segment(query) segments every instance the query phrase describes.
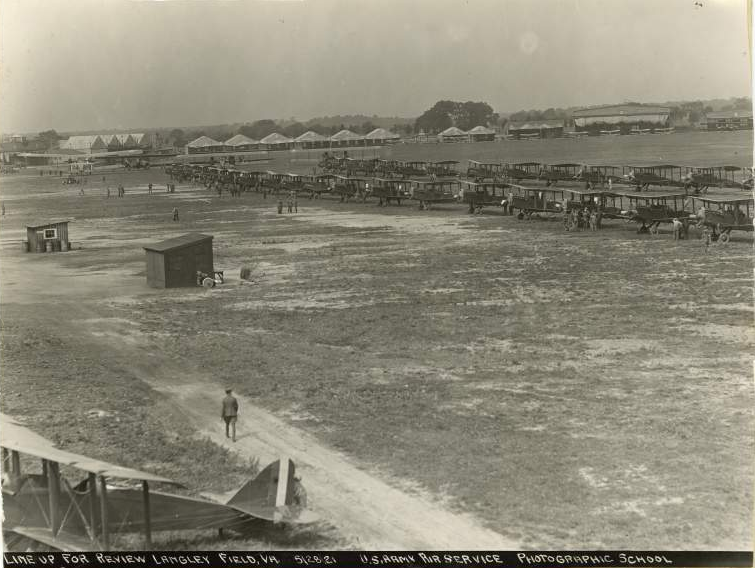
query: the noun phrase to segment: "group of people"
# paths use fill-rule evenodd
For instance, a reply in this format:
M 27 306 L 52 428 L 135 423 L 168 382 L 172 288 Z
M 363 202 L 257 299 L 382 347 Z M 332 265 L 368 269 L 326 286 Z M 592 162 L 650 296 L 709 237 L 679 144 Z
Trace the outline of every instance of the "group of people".
M 291 192 L 288 197 L 286 203 L 288 213 L 298 213 L 298 200 L 296 192 Z M 284 206 L 283 199 L 279 198 L 277 205 L 277 210 L 278 214 L 283 214 L 284 210 Z
M 572 209 L 564 214 L 564 220 L 565 228 L 568 232 L 573 230 L 580 231 L 585 230 L 596 231 L 601 228 L 602 215 L 600 211 L 577 207 Z

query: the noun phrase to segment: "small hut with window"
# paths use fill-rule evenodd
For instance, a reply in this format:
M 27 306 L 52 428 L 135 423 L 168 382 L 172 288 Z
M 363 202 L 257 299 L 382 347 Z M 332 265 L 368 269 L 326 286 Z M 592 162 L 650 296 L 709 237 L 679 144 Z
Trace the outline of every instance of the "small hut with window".
M 48 252 L 65 251 L 69 250 L 68 227 L 69 220 L 55 221 L 41 222 L 27 225 L 27 240 L 24 246 L 24 250 L 31 252 Z

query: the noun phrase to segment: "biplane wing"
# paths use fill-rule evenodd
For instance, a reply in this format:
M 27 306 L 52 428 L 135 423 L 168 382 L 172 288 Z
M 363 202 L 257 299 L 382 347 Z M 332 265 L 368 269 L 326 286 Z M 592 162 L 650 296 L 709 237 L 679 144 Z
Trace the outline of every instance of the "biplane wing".
M 108 550 L 112 534 L 143 532 L 146 548 L 151 546 L 152 532 L 165 530 L 244 529 L 259 520 L 274 522 L 307 523 L 315 521 L 317 516 L 305 510 L 306 500 L 303 488 L 294 474 L 295 468 L 290 458 L 275 461 L 233 495 L 226 503 L 150 490 L 150 482 L 183 487 L 180 483 L 159 475 L 113 464 L 63 450 L 5 415 L 0 414 L 3 467 L 2 492 L 4 497 L 5 519 L 3 530 L 8 534 L 8 545 L 24 540 L 33 541 L 35 545 L 60 550 Z M 19 453 L 42 459 L 42 473 L 22 473 Z M 61 465 L 85 472 L 88 476 L 73 486 L 60 471 Z

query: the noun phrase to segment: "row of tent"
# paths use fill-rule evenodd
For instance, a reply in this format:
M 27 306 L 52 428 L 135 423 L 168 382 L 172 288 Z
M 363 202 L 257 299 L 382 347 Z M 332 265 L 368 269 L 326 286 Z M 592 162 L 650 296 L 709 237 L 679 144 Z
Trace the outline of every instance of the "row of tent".
M 83 135 L 70 136 L 67 140 L 62 140 L 59 144 L 60 149 L 65 150 L 72 150 L 89 153 L 142 148 L 150 145 L 150 136 L 143 133 L 128 133 L 126 134 L 105 134 Z
M 196 153 L 230 151 L 242 151 L 260 149 L 286 149 L 297 147 L 305 149 L 318 148 L 339 147 L 371 145 L 379 145 L 397 142 L 402 137 L 383 128 L 377 128 L 365 135 L 359 135 L 346 128 L 329 137 L 324 136 L 313 131 L 309 131 L 295 138 L 291 138 L 278 133 L 273 133 L 259 140 L 252 139 L 242 134 L 238 134 L 223 142 L 215 140 L 207 136 L 202 136 L 187 144 L 187 153 Z M 448 128 L 437 136 L 442 141 L 468 140 L 475 141 L 493 140 L 496 134 L 494 130 L 482 126 L 478 126 L 466 132 L 456 127 Z
M 188 153 L 222 151 L 226 149 L 233 151 L 240 151 L 258 149 L 285 149 L 293 147 L 310 148 L 325 148 L 333 146 L 354 146 L 363 145 L 367 142 L 374 144 L 384 144 L 398 141 L 400 136 L 383 128 L 378 128 L 363 136 L 346 129 L 342 130 L 330 137 L 323 136 L 313 131 L 309 131 L 296 138 L 291 138 L 278 133 L 273 133 L 259 140 L 253 139 L 239 133 L 223 143 L 206 136 L 202 136 L 187 144 Z

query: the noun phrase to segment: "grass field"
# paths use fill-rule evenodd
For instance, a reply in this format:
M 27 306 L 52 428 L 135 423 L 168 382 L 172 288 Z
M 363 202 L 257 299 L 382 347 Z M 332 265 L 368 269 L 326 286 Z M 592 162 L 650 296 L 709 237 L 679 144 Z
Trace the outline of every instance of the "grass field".
M 351 157 L 379 157 L 401 160 L 458 160 L 465 166 L 468 159 L 506 163 L 533 161 L 547 163 L 575 162 L 596 165 L 630 165 L 643 166 L 657 164 L 670 164 L 701 167 L 727 165 L 746 167 L 753 165 L 752 148 L 752 133 L 748 131 L 731 132 L 690 132 L 667 135 L 618 136 L 589 137 L 580 139 L 558 139 L 464 143 L 428 144 L 402 144 L 380 148 L 347 149 Z M 280 153 L 273 153 L 272 169 L 300 169 L 310 163 L 316 163 L 323 151 L 312 150 Z
M 637 235 L 633 227 L 614 220 L 598 233 L 565 233 L 557 221 L 523 221 L 497 215 L 468 216 L 461 205 L 420 212 L 416 208 L 301 201 L 298 215 L 276 216 L 272 202 L 255 195 L 219 199 L 198 188 L 180 187 L 177 195 L 146 195 L 145 184 L 167 182 L 160 172 L 118 174 L 130 190 L 125 199 L 104 199 L 92 180 L 83 198 L 54 178 L 4 177 L 0 190 L 9 212 L 2 221 L 2 408 L 72 449 L 178 478 L 193 487 L 222 492 L 238 485 L 251 469 L 248 461 L 193 435 L 178 404 L 158 387 L 201 373 L 219 390 L 230 382 L 239 393 L 403 490 L 426 494 L 453 511 L 467 513 L 526 548 L 751 549 L 753 457 L 752 308 L 752 234 L 739 233 L 728 246 L 716 245 L 707 254 L 697 239 L 674 242 L 669 234 Z M 752 147 L 742 133 L 500 143 L 394 147 L 393 157 L 467 158 L 472 149 L 524 159 L 538 147 L 542 161 L 576 159 L 570 148 L 590 149 L 606 163 L 641 161 L 731 163 L 747 165 Z M 215 265 L 232 277 L 216 290 L 150 290 L 146 286 L 143 244 L 192 230 L 214 234 Z M 71 239 L 80 250 L 58 255 L 23 255 L 19 245 L 27 219 L 72 217 Z M 354 542 L 323 525 L 317 535 L 284 536 L 262 546 L 355 546 Z M 241 283 L 235 278 L 241 266 L 252 266 L 255 283 Z M 181 210 L 181 223 L 169 222 L 174 205 Z M 236 546 L 253 547 L 258 541 L 240 540 Z

